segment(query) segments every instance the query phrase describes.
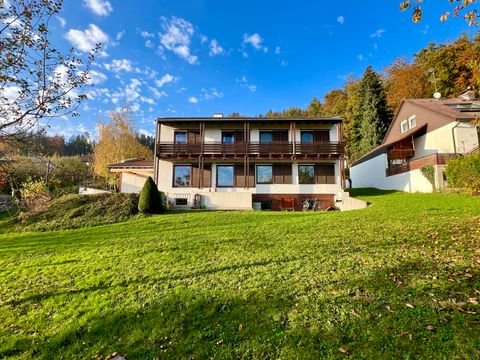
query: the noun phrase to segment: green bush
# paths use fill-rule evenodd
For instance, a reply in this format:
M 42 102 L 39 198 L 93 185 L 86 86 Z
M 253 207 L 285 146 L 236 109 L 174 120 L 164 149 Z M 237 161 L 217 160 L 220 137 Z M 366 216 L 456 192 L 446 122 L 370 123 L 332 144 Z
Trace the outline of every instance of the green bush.
M 459 188 L 464 190 L 471 194 L 480 194 L 480 152 L 460 158 L 450 160 L 447 164 L 445 173 L 447 178 L 448 184 L 450 187 Z
M 432 190 L 434 191 L 436 190 L 435 181 L 435 170 L 433 166 L 434 165 L 427 165 L 423 167 L 422 166 L 421 171 L 422 173 L 426 179 L 430 182 L 432 186 Z
M 39 210 L 21 213 L 18 219 L 17 227 L 22 231 L 45 231 L 77 228 L 115 223 L 129 220 L 134 215 L 137 213 L 138 195 L 120 193 L 116 194 L 108 193 L 103 194 L 89 195 L 83 195 L 73 194 L 65 195 L 50 201 Z
M 164 210 L 162 196 L 152 178 L 149 176 L 147 180 L 146 180 L 141 192 L 138 204 L 138 210 L 143 213 L 156 214 L 161 212 Z

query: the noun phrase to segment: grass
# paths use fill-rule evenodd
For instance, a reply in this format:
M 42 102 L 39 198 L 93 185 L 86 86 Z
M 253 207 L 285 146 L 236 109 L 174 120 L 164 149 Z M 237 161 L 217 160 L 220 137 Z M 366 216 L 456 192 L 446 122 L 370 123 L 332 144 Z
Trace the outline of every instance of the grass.
M 103 358 L 115 351 L 131 359 L 176 358 L 280 358 L 284 359 L 355 358 L 445 358 L 472 359 L 480 356 L 480 199 L 461 195 L 381 193 L 372 190 L 354 193 L 373 204 L 365 210 L 341 213 L 207 212 L 170 213 L 106 226 L 65 231 L 0 235 L 0 357 L 24 359 Z

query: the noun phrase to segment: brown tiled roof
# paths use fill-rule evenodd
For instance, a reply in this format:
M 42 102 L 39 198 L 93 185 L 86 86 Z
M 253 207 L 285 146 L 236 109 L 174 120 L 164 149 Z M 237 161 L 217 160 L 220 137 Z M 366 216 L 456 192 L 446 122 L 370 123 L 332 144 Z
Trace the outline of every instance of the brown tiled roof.
M 154 165 L 154 161 L 152 160 L 140 160 L 136 159 L 134 160 L 127 160 L 120 163 L 108 165 L 108 168 L 121 169 L 126 168 L 124 169 L 139 168 L 152 168 L 153 170 Z

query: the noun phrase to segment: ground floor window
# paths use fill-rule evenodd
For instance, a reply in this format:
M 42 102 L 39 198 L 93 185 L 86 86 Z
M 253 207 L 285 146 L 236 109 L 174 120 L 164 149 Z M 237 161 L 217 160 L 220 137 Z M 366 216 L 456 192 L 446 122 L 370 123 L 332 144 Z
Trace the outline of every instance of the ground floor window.
M 218 165 L 217 168 L 217 186 L 220 187 L 233 187 L 234 185 L 234 181 L 235 175 L 234 166 L 232 165 Z
M 315 184 L 315 166 L 313 165 L 299 165 L 298 168 L 299 180 L 299 184 Z
M 257 168 L 257 184 L 272 184 L 273 182 L 273 166 L 271 165 L 258 165 Z
M 190 186 L 191 180 L 191 170 L 192 170 L 191 166 L 187 165 L 175 165 L 174 168 L 174 187 L 186 187 Z

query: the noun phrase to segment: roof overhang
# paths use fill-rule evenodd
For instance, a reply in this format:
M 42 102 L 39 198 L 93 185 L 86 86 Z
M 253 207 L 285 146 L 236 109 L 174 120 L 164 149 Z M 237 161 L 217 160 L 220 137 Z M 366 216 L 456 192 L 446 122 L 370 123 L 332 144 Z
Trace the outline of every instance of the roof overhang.
M 241 117 L 224 117 L 220 118 L 210 117 L 166 117 L 164 118 L 157 118 L 157 123 L 169 125 L 176 125 L 180 124 L 185 125 L 202 123 L 211 124 L 218 124 L 223 125 L 226 123 L 238 123 L 238 124 L 247 122 L 250 123 L 269 123 L 273 124 L 277 123 L 288 123 L 293 122 L 300 123 L 323 124 L 321 123 L 330 124 L 343 123 L 343 118 L 339 117 L 320 118 L 316 117 L 306 117 L 284 118 Z

